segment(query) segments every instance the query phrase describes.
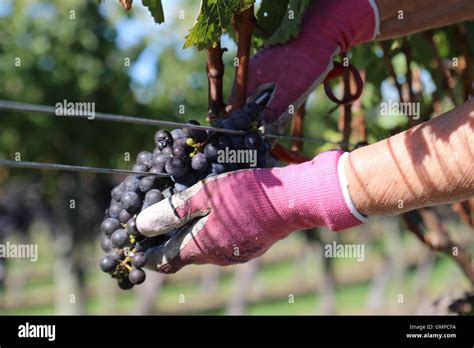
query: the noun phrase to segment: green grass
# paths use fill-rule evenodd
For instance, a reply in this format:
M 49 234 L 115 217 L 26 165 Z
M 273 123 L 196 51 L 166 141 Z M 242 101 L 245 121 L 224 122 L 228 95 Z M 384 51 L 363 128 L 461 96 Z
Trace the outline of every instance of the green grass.
M 305 314 L 311 314 L 315 311 L 317 303 L 315 295 L 311 294 L 310 295 L 296 296 L 293 303 L 289 303 L 288 299 L 275 301 L 269 301 L 253 305 L 248 308 L 248 314 L 259 315 L 280 315 L 284 314 L 288 315 Z
M 319 304 L 318 296 L 313 293 L 302 295 L 296 295 L 293 303 L 289 303 L 287 296 L 280 300 L 265 301 L 248 306 L 248 314 L 272 315 L 293 314 L 315 314 Z M 363 313 L 369 288 L 367 282 L 338 288 L 336 292 L 336 312 L 340 314 Z M 178 296 L 183 293 L 186 297 L 186 301 L 198 301 L 202 295 L 193 284 L 169 284 L 163 290 L 161 294 L 155 301 L 158 306 L 163 303 L 178 303 Z M 283 262 L 261 270 L 260 278 L 269 281 L 265 286 L 270 286 L 274 284 L 284 284 L 295 277 L 291 270 L 294 264 L 290 262 Z M 442 258 L 436 265 L 429 283 L 430 293 L 437 294 L 446 287 L 446 278 L 457 268 L 446 258 Z M 133 307 L 134 297 L 132 293 L 119 293 L 115 310 L 120 314 L 129 313 Z M 27 314 L 38 315 L 55 313 L 52 305 L 27 308 L 17 308 L 13 310 L 4 312 L 4 314 Z M 404 294 L 408 296 L 413 293 L 416 273 L 411 269 L 403 279 Z M 87 306 L 88 311 L 93 314 L 102 314 L 103 306 L 95 296 L 88 299 Z M 217 290 L 218 294 L 229 293 L 232 278 L 228 277 L 225 281 L 221 282 Z M 396 301 L 397 291 L 391 283 L 385 297 L 387 301 Z M 205 312 L 208 314 L 223 314 L 224 308 Z M 26 289 L 29 296 L 39 289 L 32 286 Z
M 320 280 L 320 255 L 311 254 L 300 264 L 293 259 L 261 267 L 254 282 L 247 290 L 254 291 L 256 286 L 261 287 L 262 294 L 269 290 L 287 289 L 294 285 L 296 293 L 298 289 L 298 282 L 304 279 L 306 283 L 315 284 Z M 221 274 L 217 288 L 213 294 L 201 292 L 199 283 L 190 281 L 167 283 L 155 300 L 156 309 L 164 309 L 179 308 L 179 296 L 184 293 L 187 304 L 196 304 L 214 297 L 225 300 L 231 296 L 234 285 L 234 273 Z M 265 315 L 298 314 L 316 314 L 321 304 L 315 291 L 307 294 L 296 294 L 294 303 L 289 303 L 287 293 L 279 299 L 267 299 L 248 306 L 248 313 Z M 449 257 L 439 256 L 429 280 L 428 290 L 431 298 L 435 298 L 450 288 L 467 288 L 468 282 Z M 361 314 L 367 312 L 367 297 L 370 289 L 368 283 L 356 283 L 338 287 L 336 291 L 336 314 Z M 395 281 L 391 281 L 385 294 L 385 305 L 397 309 L 397 295 L 402 292 L 406 300 L 405 304 L 411 307 L 405 309 L 414 311 L 413 301 L 416 285 L 416 270 L 412 269 L 405 272 L 398 285 Z M 30 272 L 38 269 L 51 270 L 54 256 L 51 250 L 48 251 L 49 242 L 45 236 L 40 234 L 34 240 L 40 244 L 40 252 L 43 256 L 35 263 L 13 260 L 8 271 L 13 274 L 26 269 Z M 54 294 L 54 280 L 50 276 L 27 281 L 23 289 L 26 298 L 33 298 L 42 294 Z M 132 313 L 135 300 L 135 292 L 119 292 L 113 309 L 114 313 L 121 314 Z M 28 314 L 39 315 L 56 313 L 53 304 L 26 307 L 20 304 L 17 309 L 3 310 L 1 314 Z M 107 306 L 102 302 L 101 289 L 97 288 L 98 295 L 88 297 L 86 304 L 87 312 L 91 314 L 104 314 Z M 111 279 L 109 285 L 103 275 L 97 268 L 91 268 L 86 274 L 86 284 L 90 287 L 95 287 L 99 284 L 106 286 L 116 286 Z M 355 269 L 362 265 L 351 259 L 334 259 L 335 269 Z M 212 308 L 202 312 L 202 314 L 224 314 L 225 308 Z M 379 257 L 378 247 L 367 250 L 367 257 Z M 402 244 L 407 245 L 413 243 L 414 237 L 403 235 Z M 294 238 L 288 246 L 293 247 L 297 246 Z M 452 280 L 453 284 L 447 285 L 447 280 Z M 278 244 L 275 249 L 284 247 Z M 0 301 L 3 296 L 0 292 Z M 92 249 L 87 251 L 93 253 Z

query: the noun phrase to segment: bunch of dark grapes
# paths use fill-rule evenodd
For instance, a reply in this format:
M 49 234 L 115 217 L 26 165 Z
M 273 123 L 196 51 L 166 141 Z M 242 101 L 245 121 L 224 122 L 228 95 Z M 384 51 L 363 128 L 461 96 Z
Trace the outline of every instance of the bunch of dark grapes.
M 217 120 L 212 126 L 232 130 L 240 130 L 246 133 L 236 135 L 227 133 L 188 128 L 157 131 L 154 138 L 156 146 L 153 152 L 143 151 L 139 153 L 132 171 L 143 172 L 143 175 L 130 175 L 111 191 L 111 202 L 101 226 L 102 237 L 101 248 L 108 254 L 100 261 L 100 268 L 118 280 L 118 284 L 121 289 L 129 289 L 145 281 L 146 275 L 143 269 L 147 262 L 145 251 L 149 248 L 165 243 L 176 231 L 152 238 L 148 238 L 140 234 L 136 227 L 136 216 L 144 209 L 178 192 L 185 190 L 204 178 L 235 170 L 249 168 L 251 163 L 223 163 L 218 161 L 219 150 L 253 150 L 257 158 L 256 167 L 265 167 L 269 156 L 270 144 L 262 138 L 260 130 L 263 106 L 252 101 L 223 119 Z M 199 125 L 198 121 L 190 120 L 188 124 Z M 169 174 L 169 176 L 160 176 L 152 174 Z

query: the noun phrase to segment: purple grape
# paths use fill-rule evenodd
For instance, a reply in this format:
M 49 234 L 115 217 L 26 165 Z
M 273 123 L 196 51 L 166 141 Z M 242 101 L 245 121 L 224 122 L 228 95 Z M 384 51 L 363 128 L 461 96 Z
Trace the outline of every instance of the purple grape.
M 149 173 L 155 174 L 159 174 L 164 173 L 164 163 L 162 164 L 153 166 L 149 171 Z
M 156 142 L 158 148 L 163 151 L 163 149 L 167 147 L 172 146 L 173 142 L 173 138 L 170 132 L 166 130 L 158 130 L 155 134 L 155 144 Z
M 152 167 L 153 167 L 154 163 L 152 159 L 149 160 L 143 163 L 146 167 L 148 172 L 148 170 Z
M 207 139 L 207 135 L 206 131 L 188 128 L 185 130 L 187 134 L 187 137 L 193 138 L 196 142 L 200 143 L 205 141 Z M 200 123 L 198 121 L 194 120 L 190 120 L 186 122 L 187 124 L 200 125 Z
M 118 217 L 120 212 L 122 209 L 122 207 L 120 203 L 114 202 L 112 202 L 108 210 L 108 214 L 113 218 L 117 218 Z
M 115 218 L 107 218 L 101 223 L 101 227 L 100 228 L 102 233 L 103 233 L 108 236 L 110 236 L 114 231 L 120 227 L 120 221 Z
M 141 192 L 145 193 L 152 189 L 153 189 L 154 186 L 156 181 L 156 177 L 154 176 L 146 176 L 141 179 L 139 185 Z
M 173 139 L 173 138 L 170 132 L 166 130 L 158 130 L 155 134 L 155 142 L 164 141 L 172 141 Z
M 171 157 L 168 155 L 163 153 L 159 153 L 153 156 L 153 164 L 156 165 L 160 165 L 166 163 L 166 161 Z
M 188 172 L 186 175 L 179 177 L 172 176 L 171 178 L 174 182 L 189 186 L 191 186 L 195 184 L 198 180 L 196 175 L 192 172 Z
M 134 286 L 130 281 L 128 278 L 118 279 L 117 283 L 120 289 L 125 290 L 129 290 L 133 288 Z
M 132 171 L 137 172 L 147 172 L 148 168 L 145 164 L 138 163 L 136 164 L 132 167 Z
M 138 285 L 144 282 L 146 278 L 146 275 L 144 271 L 140 269 L 136 268 L 137 269 L 134 269 L 129 273 L 128 278 L 131 284 Z
M 206 178 L 206 177 L 209 172 L 209 166 L 208 169 L 205 171 L 199 172 L 195 172 L 197 181 L 202 180 L 202 179 Z
M 213 161 L 217 159 L 218 153 L 218 148 L 215 143 L 210 143 L 206 145 L 204 149 L 204 154 L 209 160 Z
M 174 147 L 184 147 L 186 151 L 188 151 L 192 148 L 187 145 L 186 140 L 189 138 L 185 138 L 185 137 L 183 138 L 179 138 L 174 141 L 173 146 Z
M 111 194 L 112 199 L 117 200 L 115 201 L 120 201 L 120 200 L 122 196 L 125 192 L 124 186 L 125 185 L 121 184 L 112 189 Z
M 175 183 L 174 185 L 174 189 L 176 193 L 181 192 L 185 190 L 191 186 L 184 185 L 179 183 Z
M 134 192 L 126 192 L 123 197 L 122 200 L 123 208 L 132 213 L 136 212 L 139 209 L 141 201 L 138 195 Z
M 224 164 L 218 163 L 212 163 L 211 166 L 211 173 L 218 175 L 225 172 L 226 171 L 225 168 Z
M 112 247 L 112 244 L 110 239 L 106 236 L 102 236 L 101 241 L 101 249 L 105 252 L 107 253 L 111 251 Z
M 215 121 L 212 125 L 214 127 L 218 128 L 222 128 L 222 124 L 223 120 L 221 119 L 219 119 Z
M 132 235 L 136 234 L 137 231 L 136 226 L 136 219 L 137 218 L 133 217 L 129 219 L 126 224 L 127 233 L 130 235 Z
M 162 154 L 164 154 L 170 156 L 172 155 L 172 150 L 171 146 L 167 146 L 169 147 L 164 147 L 162 150 Z
M 191 166 L 193 170 L 200 172 L 207 170 L 208 167 L 210 162 L 209 161 L 206 156 L 202 153 L 198 153 L 192 157 L 191 162 Z
M 164 197 L 163 194 L 157 189 L 153 189 L 146 193 L 144 201 L 149 206 L 159 202 L 160 201 L 165 198 Z
M 244 137 L 244 141 L 245 145 L 248 149 L 256 149 L 261 145 L 262 139 L 261 135 L 257 132 L 253 132 L 253 133 L 248 134 Z
M 176 129 L 174 129 L 170 132 L 174 141 L 175 141 L 180 138 L 186 138 L 187 134 L 185 130 L 180 128 Z
M 124 188 L 125 192 L 123 196 L 122 197 L 122 201 L 124 196 L 124 195 L 129 192 L 139 192 L 139 181 L 138 177 L 134 176 L 129 176 L 124 182 Z
M 240 150 L 245 149 L 244 136 L 236 135 L 234 135 L 230 137 L 231 142 L 233 150 Z
M 151 160 L 153 156 L 149 151 L 142 151 L 137 155 L 136 162 L 139 164 L 145 164 L 146 162 Z
M 241 130 L 245 130 L 249 129 L 252 125 L 252 119 L 246 114 L 242 112 L 239 112 L 232 117 L 236 129 Z
M 113 250 L 108 254 L 112 257 L 112 258 L 119 262 L 121 262 L 123 259 L 123 253 L 121 251 Z
M 222 128 L 230 130 L 236 130 L 236 126 L 233 120 L 229 118 L 222 120 Z
M 100 262 L 100 267 L 103 272 L 109 273 L 113 272 L 116 268 L 118 263 L 117 262 L 112 256 L 108 255 L 105 255 Z
M 135 253 L 132 257 L 131 263 L 133 267 L 138 268 L 142 268 L 146 265 L 147 261 L 147 258 L 143 252 L 137 252 L 139 253 Z
M 231 148 L 232 145 L 230 140 L 229 138 L 225 136 L 222 136 L 217 139 L 217 143 L 216 144 L 218 149 L 223 150 L 227 148 Z
M 133 215 L 126 210 L 124 209 L 123 208 L 119 215 L 119 221 L 123 223 L 127 222 L 132 216 Z
M 116 248 L 123 248 L 129 241 L 129 237 L 125 229 L 119 229 L 113 233 L 110 239 L 111 239 L 112 245 Z
M 186 172 L 188 168 L 186 161 L 182 158 L 178 157 L 173 157 L 169 159 L 168 160 L 165 165 L 165 169 L 168 174 L 175 176 L 183 176 Z
M 173 148 L 173 156 L 178 157 L 185 157 L 187 155 L 187 151 L 185 147 L 183 146 L 176 146 L 176 144 Z

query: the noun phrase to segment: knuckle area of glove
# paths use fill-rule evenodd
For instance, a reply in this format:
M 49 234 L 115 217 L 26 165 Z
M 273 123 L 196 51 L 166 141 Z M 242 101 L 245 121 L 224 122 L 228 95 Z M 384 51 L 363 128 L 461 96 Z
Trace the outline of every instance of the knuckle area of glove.
M 169 227 L 179 223 L 179 218 L 176 214 L 171 204 L 163 202 L 156 203 L 157 204 L 147 208 L 138 215 L 137 220 L 137 226 L 139 231 L 143 234 L 147 236 L 151 236 L 155 235 L 160 231 L 166 231 Z
M 187 259 L 193 263 L 200 264 L 210 263 L 222 266 L 241 263 L 244 263 L 262 254 L 268 247 L 271 242 L 263 238 L 260 238 L 256 235 L 249 235 L 246 237 L 237 237 L 229 232 L 224 226 L 215 228 L 210 232 L 206 230 L 202 231 L 189 241 L 181 253 Z

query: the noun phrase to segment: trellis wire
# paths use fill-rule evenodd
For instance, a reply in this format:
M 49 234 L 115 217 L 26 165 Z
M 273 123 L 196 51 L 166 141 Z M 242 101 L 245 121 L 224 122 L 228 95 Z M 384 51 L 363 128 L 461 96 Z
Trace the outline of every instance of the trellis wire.
M 110 114 L 99 112 L 95 112 L 92 119 L 89 121 L 98 120 L 113 122 L 131 123 L 136 124 L 169 127 L 177 127 L 216 132 L 241 135 L 246 134 L 244 131 L 227 129 L 208 126 L 203 126 L 184 123 L 139 117 L 130 116 L 115 114 Z M 55 107 L 43 105 L 4 100 L 0 100 L 0 110 L 4 110 L 30 112 L 53 115 L 56 115 L 57 111 Z M 337 142 L 333 142 L 322 138 L 312 137 L 295 137 L 286 135 L 264 134 L 264 138 L 271 138 L 293 140 L 299 140 L 307 142 L 324 143 L 338 144 Z M 91 117 L 87 115 L 76 115 L 72 116 L 56 116 L 72 119 L 76 118 L 81 119 L 90 119 Z
M 64 171 L 85 172 L 100 173 L 111 174 L 121 174 L 128 175 L 132 174 L 146 176 L 152 175 L 160 177 L 169 177 L 169 174 L 159 173 L 139 172 L 131 170 L 119 169 L 107 168 L 103 168 L 84 166 L 69 165 L 65 164 L 45 163 L 40 162 L 20 161 L 0 159 L 0 166 L 15 168 L 37 169 L 44 170 L 55 170 Z

